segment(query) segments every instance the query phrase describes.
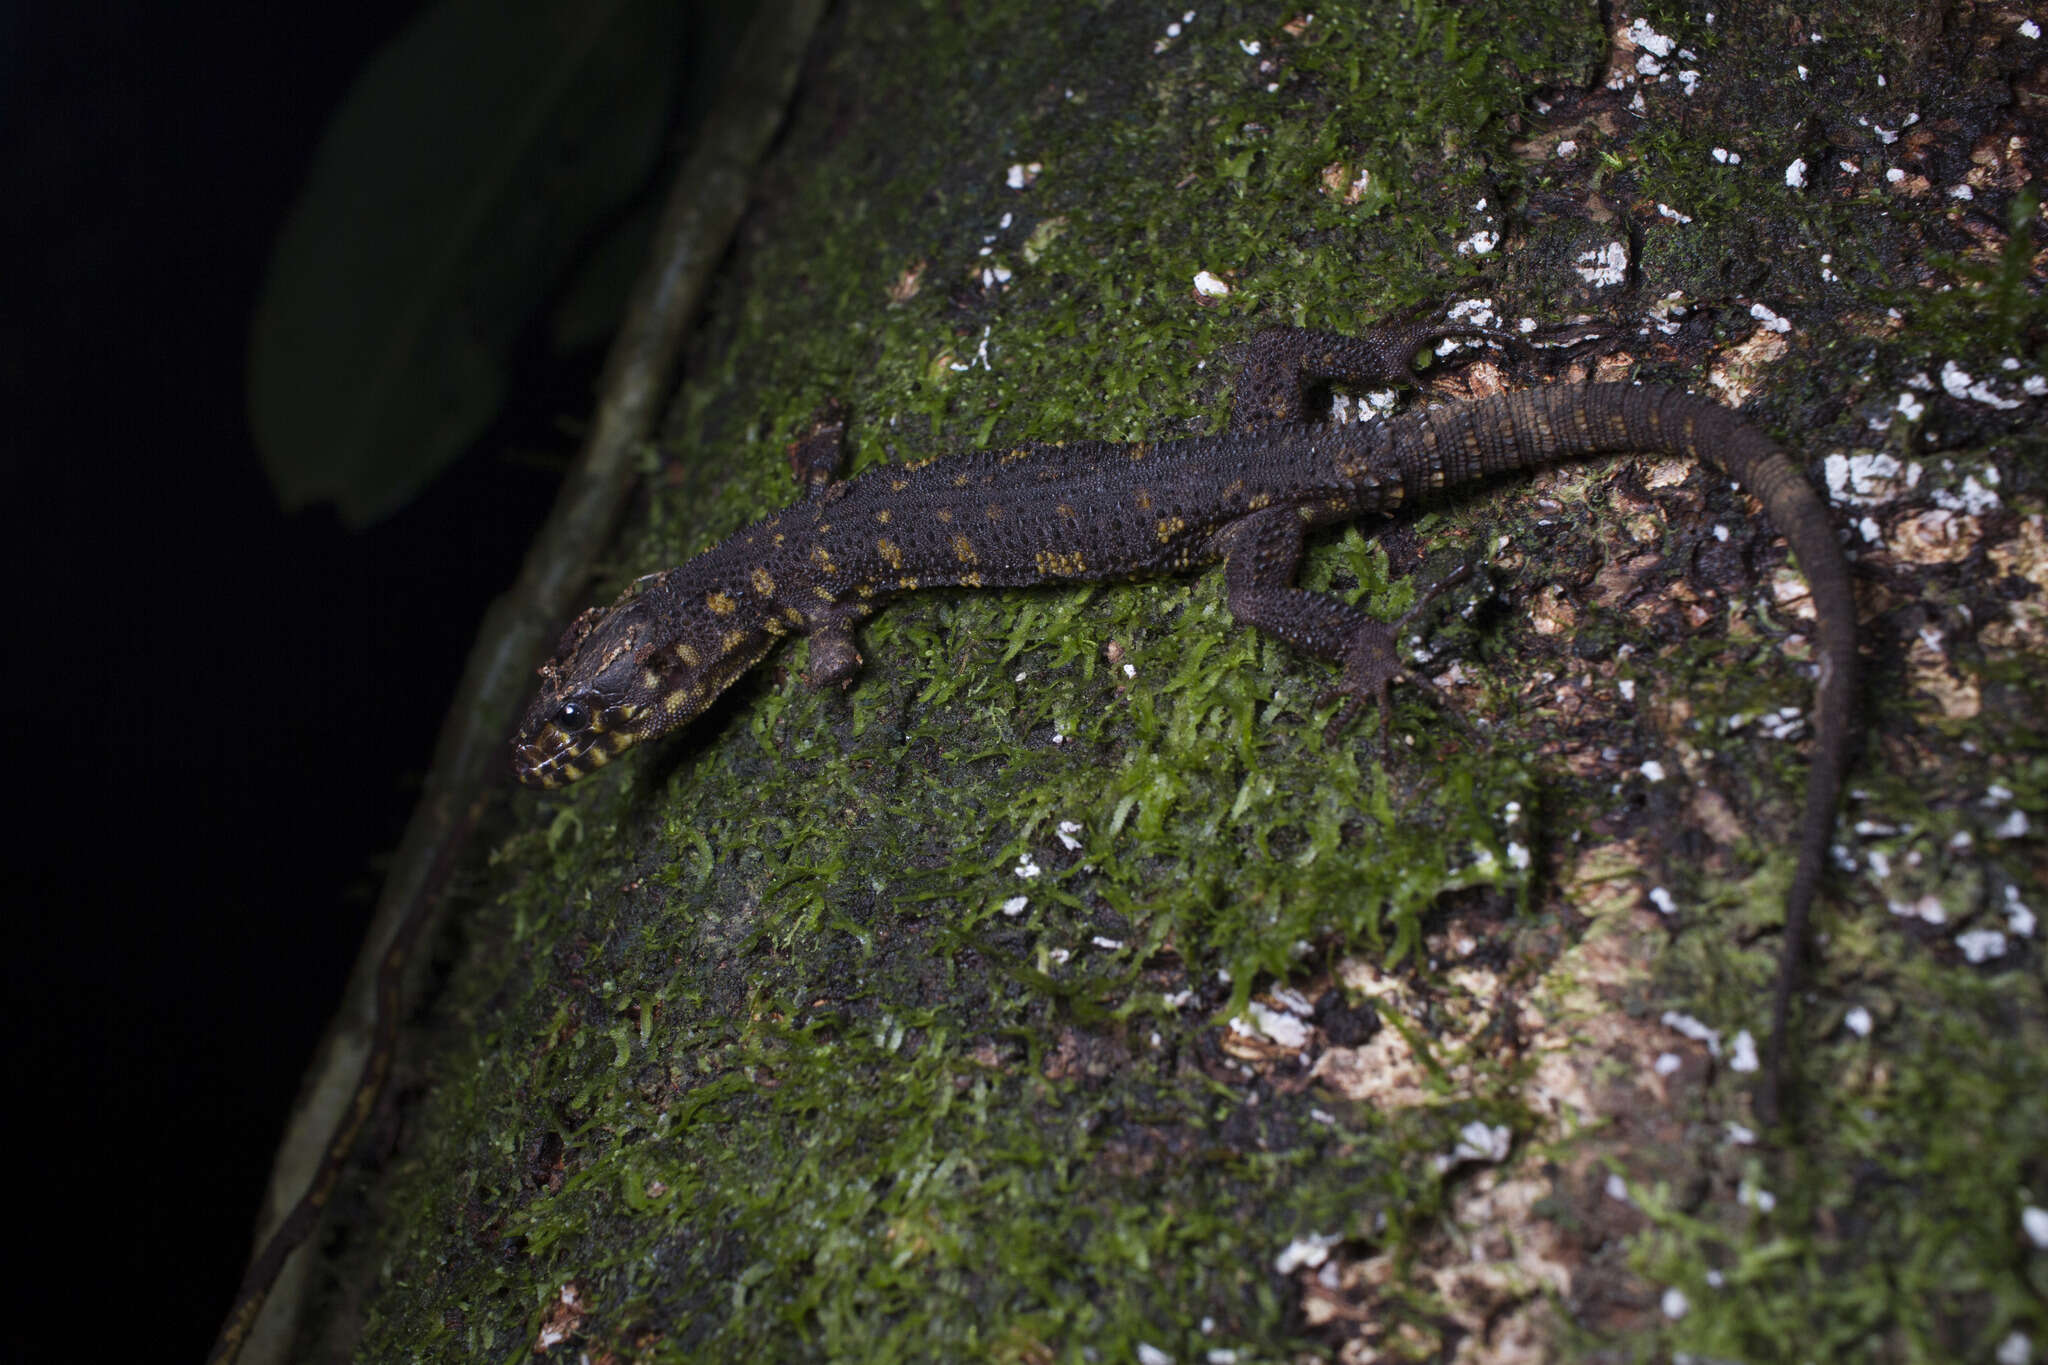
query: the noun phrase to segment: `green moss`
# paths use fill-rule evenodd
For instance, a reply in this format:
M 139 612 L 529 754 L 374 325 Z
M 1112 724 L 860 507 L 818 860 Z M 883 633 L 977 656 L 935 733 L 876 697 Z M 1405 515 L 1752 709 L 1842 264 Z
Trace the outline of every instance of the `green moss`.
M 1568 584 L 1579 615 L 1561 638 L 1489 607 L 1438 632 L 1478 673 L 1476 743 L 1412 694 L 1397 699 L 1397 754 L 1383 762 L 1372 726 L 1326 746 L 1328 670 L 1230 622 L 1217 577 L 1088 590 L 914 595 L 865 630 L 866 673 L 845 693 L 806 686 L 800 647 L 744 683 L 688 733 L 555 798 L 519 797 L 433 1023 L 432 1079 L 381 1198 L 363 1357 L 523 1359 L 573 1281 L 579 1346 L 625 1359 L 1129 1359 L 1144 1342 L 1186 1361 L 1215 1346 L 1274 1360 L 1316 1342 L 1274 1257 L 1310 1233 L 1405 1265 L 1443 1235 L 1456 1176 L 1437 1167 L 1471 1121 L 1542 1130 L 1502 1026 L 1460 1035 L 1430 1008 L 1382 1011 L 1431 1062 L 1431 1104 L 1379 1112 L 1227 1053 L 1224 1022 L 1276 983 L 1319 989 L 1347 954 L 1376 963 L 1440 1004 L 1430 934 L 1449 905 L 1500 920 L 1502 970 L 1533 975 L 1577 927 L 1550 885 L 1578 836 L 1637 836 L 1687 906 L 1635 1007 L 1759 1027 L 1802 770 L 1795 749 L 1730 720 L 1805 702 L 1754 574 L 1729 610 L 1693 569 L 1717 519 L 1766 568 L 1770 544 L 1722 485 L 1668 504 L 1601 468 L 1402 523 L 1393 554 L 1353 529 L 1317 545 L 1304 580 L 1395 616 L 1414 596 L 1393 566 L 1490 547 L 1507 596 Z M 1456 253 L 1488 199 L 1533 239 L 1588 178 L 1646 225 L 1646 293 L 1712 293 L 1728 261 L 1794 237 L 1870 264 L 1831 297 L 1815 249 L 1780 262 L 1787 293 L 1832 298 L 1758 407 L 1765 421 L 1797 426 L 1801 386 L 1849 394 L 1819 441 L 1873 442 L 1863 414 L 1932 354 L 1909 339 L 1862 346 L 1859 319 L 1898 286 L 1920 219 L 1874 228 L 1859 202 L 1797 200 L 1776 178 L 1714 170 L 1715 119 L 1653 118 L 1582 166 L 1517 161 L 1512 128 L 1531 84 L 1584 85 L 1602 48 L 1594 7 L 1415 4 L 1325 13 L 1296 37 L 1277 7 L 1204 13 L 1181 36 L 1128 7 L 850 7 L 768 179 L 763 209 L 698 336 L 648 513 L 619 555 L 618 580 L 676 561 L 789 498 L 782 446 L 828 396 L 847 402 L 860 467 L 1010 439 L 1171 436 L 1220 423 L 1233 348 L 1260 324 L 1355 327 L 1421 300 L 1495 291 L 1523 265 Z M 2039 1259 L 2012 1250 L 2017 1201 L 2046 1195 L 2039 975 L 1959 972 L 1943 942 L 1905 939 L 1866 887 L 1823 915 L 1828 938 L 1796 1065 L 1811 1108 L 1785 1170 L 1718 1143 L 1733 1084 L 1712 1089 L 1688 1138 L 1715 1200 L 1644 1188 L 1633 1264 L 1693 1303 L 1656 1347 L 1770 1360 L 1785 1340 L 1897 1360 L 1976 1350 L 2014 1323 L 2041 1332 Z M 1996 779 L 2040 820 L 2048 773 L 1979 754 L 1934 785 L 1880 743 L 1857 812 L 1898 828 L 1897 887 L 1983 918 L 2024 861 L 1952 848 L 1965 829 L 1992 848 L 1980 795 Z M 1649 783 L 1636 764 L 1677 752 L 1742 814 L 1742 835 L 1704 862 L 1685 840 L 1687 780 Z M 1450 1329 L 1432 1281 L 1398 1273 L 1376 1292 L 1372 1322 L 1424 1356 Z M 1609 562 L 1655 552 L 1648 596 L 1617 605 L 1587 587 Z M 1623 642 L 1645 702 L 1634 717 L 1585 679 Z M 1700 577 L 1713 624 L 1701 633 L 1640 605 Z M 1743 143 L 1764 161 L 1803 134 L 1760 104 Z M 1724 55 L 1766 40 L 1728 18 L 1684 37 Z M 1877 1009 L 1884 1032 L 1866 1041 L 1834 1026 L 1849 1001 Z M 1884 666 L 1871 690 L 1880 719 L 1908 712 Z M 1768 1217 L 1734 1198 L 1746 1173 L 1779 1199 Z M 1197 270 L 1233 284 L 1221 302 L 1195 298 Z M 1653 216 L 1660 197 L 1695 215 L 1690 232 Z M 1582 1322 L 1591 1350 L 1622 1336 L 1613 1323 Z M 1530 871 L 1509 844 L 1543 840 Z

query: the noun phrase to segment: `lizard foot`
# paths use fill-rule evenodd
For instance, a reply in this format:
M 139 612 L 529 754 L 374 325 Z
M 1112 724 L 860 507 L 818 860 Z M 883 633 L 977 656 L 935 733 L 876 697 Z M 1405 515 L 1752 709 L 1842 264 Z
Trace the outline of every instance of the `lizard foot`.
M 1496 356 L 1512 368 L 1527 369 L 1537 356 L 1529 340 L 1515 333 L 1474 325 L 1434 321 L 1418 316 L 1389 326 L 1385 332 L 1387 344 L 1397 353 L 1405 353 L 1402 373 L 1387 376 L 1394 383 L 1418 386 L 1424 378 L 1415 368 L 1415 359 L 1425 351 L 1430 352 L 1432 374 L 1440 367 L 1460 367 L 1471 362 Z M 1440 352 L 1441 343 L 1457 341 L 1480 342 L 1493 349 L 1453 348 Z
M 815 412 L 806 432 L 786 448 L 793 478 L 803 487 L 805 498 L 834 497 L 845 456 L 844 441 L 847 424 L 844 405 L 835 399 L 827 401 Z
M 806 679 L 812 686 L 821 688 L 834 684 L 844 687 L 850 684 L 863 662 L 851 630 L 843 624 L 832 624 L 817 627 L 810 636 L 809 670 Z
M 1401 666 L 1397 654 L 1399 637 L 1447 591 L 1471 578 L 1475 567 L 1469 561 L 1424 590 L 1413 606 L 1393 623 L 1367 622 L 1359 627 L 1349 643 L 1340 681 L 1322 695 L 1323 704 L 1340 695 L 1345 701 L 1326 727 L 1325 742 L 1334 743 L 1369 701 L 1378 703 L 1383 755 L 1391 757 L 1391 687 L 1398 680 L 1424 691 L 1469 733 L 1471 727 L 1452 699 L 1427 678 L 1411 672 Z

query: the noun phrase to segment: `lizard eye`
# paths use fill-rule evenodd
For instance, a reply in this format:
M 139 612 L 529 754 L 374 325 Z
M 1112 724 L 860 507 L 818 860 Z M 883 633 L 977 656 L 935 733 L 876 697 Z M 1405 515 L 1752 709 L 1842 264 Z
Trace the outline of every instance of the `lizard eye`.
M 580 732 L 589 726 L 592 720 L 591 709 L 585 704 L 578 701 L 571 701 L 564 704 L 557 712 L 554 719 L 556 725 L 565 732 L 570 733 Z

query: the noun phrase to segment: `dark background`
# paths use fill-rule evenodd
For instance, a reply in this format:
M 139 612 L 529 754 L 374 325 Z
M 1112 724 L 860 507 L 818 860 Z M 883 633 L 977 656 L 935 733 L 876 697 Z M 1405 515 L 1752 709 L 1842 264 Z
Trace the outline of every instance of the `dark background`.
M 30 818 L 10 822 L 4 990 L 14 1199 L 30 1213 L 9 1239 L 28 1264 L 0 1341 L 5 1358 L 200 1360 L 250 1254 L 252 1223 L 288 1107 L 351 964 L 484 604 L 509 585 L 575 443 L 564 427 L 588 414 L 598 355 L 566 367 L 537 343 L 522 360 L 516 410 L 409 509 L 366 533 L 350 534 L 323 508 L 284 516 L 262 475 L 243 414 L 247 328 L 272 240 L 301 185 L 324 122 L 366 61 L 420 6 L 372 2 L 346 6 L 0 4 L 0 218 L 10 239 L 0 317 L 12 629 L 7 709 L 15 799 Z

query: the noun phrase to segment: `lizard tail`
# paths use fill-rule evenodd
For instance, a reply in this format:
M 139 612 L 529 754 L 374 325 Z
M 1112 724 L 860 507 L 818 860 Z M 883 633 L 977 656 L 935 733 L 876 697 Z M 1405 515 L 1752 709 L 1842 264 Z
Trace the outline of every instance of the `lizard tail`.
M 1786 898 L 1783 949 L 1771 1007 L 1771 1026 L 1757 1108 L 1765 1123 L 1776 1122 L 1789 1010 L 1804 964 L 1810 907 L 1823 871 L 1852 741 L 1856 685 L 1856 613 L 1849 570 L 1824 502 L 1784 452 L 1735 413 L 1715 402 L 1665 387 L 1613 384 L 1550 386 L 1416 414 L 1390 422 L 1392 449 L 1409 490 L 1420 491 L 1587 455 L 1642 451 L 1689 457 L 1721 469 L 1760 498 L 1773 527 L 1786 539 L 1809 586 L 1815 609 L 1818 671 L 1812 720 L 1816 732 L 1799 832 L 1797 867 Z

